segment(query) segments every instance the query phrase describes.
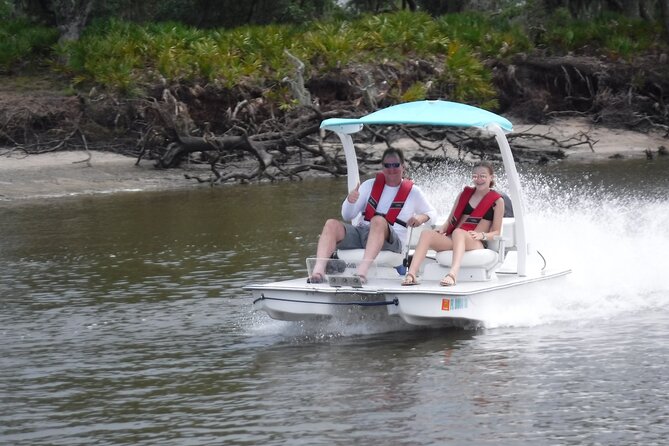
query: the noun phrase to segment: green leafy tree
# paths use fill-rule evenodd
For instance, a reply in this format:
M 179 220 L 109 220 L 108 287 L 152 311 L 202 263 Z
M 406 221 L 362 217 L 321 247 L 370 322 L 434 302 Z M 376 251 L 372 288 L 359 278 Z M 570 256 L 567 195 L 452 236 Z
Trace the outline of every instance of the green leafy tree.
M 88 22 L 90 14 L 95 6 L 96 0 L 16 0 L 15 6 L 18 13 L 36 22 L 44 25 L 57 27 L 60 33 L 60 41 L 66 41 L 77 40 Z
M 10 19 L 12 15 L 14 7 L 12 2 L 8 0 L 0 0 L 0 21 L 6 21 Z
M 229 28 L 245 25 L 263 25 L 273 23 L 303 23 L 310 20 L 326 18 L 339 9 L 335 0 L 245 0 L 148 0 L 140 2 L 133 0 L 14 0 L 18 13 L 38 23 L 58 27 L 64 40 L 76 40 L 91 18 L 117 18 L 136 22 L 173 21 L 204 28 L 222 27 Z
M 403 10 L 418 11 L 420 0 L 350 0 L 344 3 L 345 7 L 353 12 L 363 14 L 368 13 L 372 13 L 376 14 L 390 11 Z

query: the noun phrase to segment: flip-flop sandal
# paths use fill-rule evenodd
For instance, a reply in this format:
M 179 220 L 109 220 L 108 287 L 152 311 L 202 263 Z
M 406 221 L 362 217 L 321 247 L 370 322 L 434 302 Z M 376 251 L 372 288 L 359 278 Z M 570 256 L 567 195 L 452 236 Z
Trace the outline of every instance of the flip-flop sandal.
M 401 283 L 402 286 L 411 286 L 418 285 L 419 283 L 417 278 L 414 274 L 410 273 L 407 273 L 404 280 Z
M 321 273 L 316 273 L 311 276 L 312 277 L 307 278 L 307 283 L 313 284 L 317 284 L 325 282 L 324 281 L 324 275 Z
M 456 277 L 452 273 L 448 273 L 440 282 L 440 285 L 443 286 L 454 286 L 456 283 Z M 449 281 L 447 281 L 447 278 L 451 278 L 452 279 L 452 283 Z

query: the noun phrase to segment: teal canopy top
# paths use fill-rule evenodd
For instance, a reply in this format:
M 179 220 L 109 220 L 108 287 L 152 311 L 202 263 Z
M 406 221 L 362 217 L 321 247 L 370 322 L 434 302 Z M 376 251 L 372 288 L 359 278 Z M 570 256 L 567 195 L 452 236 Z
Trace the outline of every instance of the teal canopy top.
M 433 101 L 420 101 L 398 104 L 372 113 L 363 117 L 355 119 L 337 118 L 326 119 L 321 124 L 321 128 L 333 130 L 337 127 L 364 124 L 431 125 L 438 126 L 476 127 L 483 128 L 492 123 L 499 125 L 506 132 L 511 132 L 513 128 L 512 123 L 505 118 L 488 111 L 469 105 L 447 101 L 435 100 Z

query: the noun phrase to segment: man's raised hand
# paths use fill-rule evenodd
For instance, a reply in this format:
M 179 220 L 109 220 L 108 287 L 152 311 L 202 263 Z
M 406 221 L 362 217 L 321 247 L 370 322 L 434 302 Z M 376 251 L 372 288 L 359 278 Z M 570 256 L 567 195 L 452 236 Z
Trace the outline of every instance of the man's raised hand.
M 356 186 L 348 195 L 347 199 L 349 203 L 353 204 L 357 202 L 360 196 L 359 189 L 360 185 L 359 181 Z

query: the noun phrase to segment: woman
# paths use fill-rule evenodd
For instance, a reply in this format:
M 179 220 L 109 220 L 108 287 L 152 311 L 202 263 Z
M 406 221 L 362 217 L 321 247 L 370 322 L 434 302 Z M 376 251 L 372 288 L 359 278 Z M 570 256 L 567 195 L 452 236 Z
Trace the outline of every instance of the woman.
M 491 189 L 494 185 L 494 173 L 492 165 L 488 162 L 481 162 L 474 166 L 472 177 L 475 187 L 467 187 L 460 193 L 446 222 L 442 227 L 434 231 L 424 231 L 421 235 L 413 256 L 410 267 L 401 285 L 418 285 L 417 274 L 419 268 L 425 257 L 428 250 L 444 251 L 453 250 L 453 260 L 449 273 L 439 282 L 443 286 L 451 286 L 456 284 L 462 258 L 465 251 L 485 248 L 485 242 L 500 234 L 504 212 L 504 200 L 500 194 Z

